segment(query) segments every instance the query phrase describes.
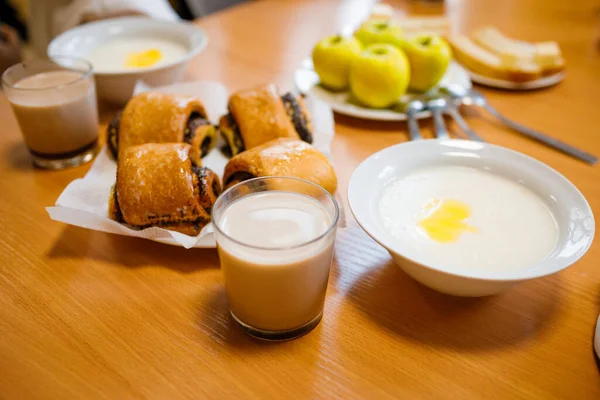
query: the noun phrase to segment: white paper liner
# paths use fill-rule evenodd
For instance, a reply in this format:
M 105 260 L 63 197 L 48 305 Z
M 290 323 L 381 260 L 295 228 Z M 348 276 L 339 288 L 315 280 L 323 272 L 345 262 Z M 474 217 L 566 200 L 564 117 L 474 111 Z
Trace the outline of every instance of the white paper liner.
M 134 230 L 108 218 L 108 198 L 116 176 L 116 165 L 105 145 L 98 155 L 88 173 L 82 178 L 72 181 L 59 196 L 55 206 L 45 208 L 53 220 L 93 230 L 128 236 L 138 237 L 169 244 L 180 245 L 186 248 L 199 247 L 216 247 L 211 223 L 207 225 L 200 234 L 194 237 L 156 227 L 140 230 Z M 151 88 L 141 83 L 136 88 L 136 93 L 150 90 L 198 97 L 204 103 L 209 119 L 216 124 L 219 117 L 227 112 L 228 91 L 226 87 L 219 82 L 201 81 L 199 82 L 187 82 L 156 88 Z M 330 158 L 330 147 L 334 134 L 334 121 L 332 111 L 328 105 L 318 99 L 306 99 L 306 105 L 312 120 L 314 136 L 314 146 Z M 203 160 L 203 164 L 215 172 L 221 177 L 228 160 L 216 146 Z M 340 207 L 340 227 L 345 226 L 345 214 L 339 201 Z

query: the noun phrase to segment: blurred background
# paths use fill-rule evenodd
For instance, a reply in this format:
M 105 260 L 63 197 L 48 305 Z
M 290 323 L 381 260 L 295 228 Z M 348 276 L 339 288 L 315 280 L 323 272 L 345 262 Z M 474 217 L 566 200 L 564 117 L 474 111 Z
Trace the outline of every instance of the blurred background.
M 23 58 L 42 57 L 46 56 L 46 48 L 51 39 L 59 34 L 80 24 L 96 20 L 133 15 L 141 15 L 159 19 L 172 20 L 181 19 L 192 20 L 240 3 L 246 0 L 0 0 L 0 73 Z

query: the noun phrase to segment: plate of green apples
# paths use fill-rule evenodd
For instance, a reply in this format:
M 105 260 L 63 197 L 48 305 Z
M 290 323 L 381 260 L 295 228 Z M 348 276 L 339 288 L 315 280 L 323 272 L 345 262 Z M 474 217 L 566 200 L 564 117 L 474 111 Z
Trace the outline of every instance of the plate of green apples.
M 366 22 L 357 29 L 352 36 L 334 35 L 323 39 L 317 43 L 313 50 L 311 59 L 304 60 L 296 71 L 294 77 L 296 86 L 301 93 L 313 96 L 326 102 L 338 113 L 365 119 L 395 121 L 407 120 L 407 116 L 404 112 L 405 105 L 413 98 L 435 93 L 439 87 L 451 85 L 460 85 L 470 89 L 471 83 L 467 70 L 452 60 L 452 53 L 450 47 L 443 38 L 432 33 L 425 32 L 408 37 L 404 36 L 400 27 L 391 22 L 374 20 Z M 431 112 L 425 110 L 417 114 L 417 118 L 428 118 Z

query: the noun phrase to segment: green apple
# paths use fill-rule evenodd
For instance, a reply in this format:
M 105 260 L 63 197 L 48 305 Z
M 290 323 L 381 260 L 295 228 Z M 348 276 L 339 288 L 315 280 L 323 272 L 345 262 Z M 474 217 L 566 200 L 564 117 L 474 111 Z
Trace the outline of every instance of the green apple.
M 366 48 L 353 62 L 350 68 L 350 84 L 351 92 L 358 101 L 367 107 L 376 108 L 387 108 L 397 101 L 406 92 L 410 76 L 410 67 L 407 59 L 403 52 L 390 44 L 374 44 Z
M 432 34 L 421 34 L 407 40 L 403 48 L 406 55 L 409 61 L 412 73 L 409 85 L 410 91 L 422 92 L 426 92 L 437 84 L 444 75 L 450 63 L 452 57 L 452 53 L 449 45 L 439 36 Z
M 314 68 L 319 77 L 321 84 L 331 90 L 343 90 L 348 88 L 348 81 L 349 69 L 352 62 L 360 53 L 362 49 L 360 42 L 356 38 L 337 35 L 325 38 L 318 42 L 312 53 L 312 57 Z
M 390 21 L 376 20 L 369 20 L 365 22 L 355 31 L 354 36 L 365 46 L 373 44 L 390 44 L 402 49 L 402 47 L 404 40 L 403 32 L 400 26 Z

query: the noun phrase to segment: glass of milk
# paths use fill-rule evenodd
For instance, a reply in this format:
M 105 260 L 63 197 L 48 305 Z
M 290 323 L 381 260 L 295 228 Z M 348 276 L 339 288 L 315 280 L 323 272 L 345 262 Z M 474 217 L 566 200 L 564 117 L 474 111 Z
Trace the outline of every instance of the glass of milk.
M 288 340 L 302 335 L 313 329 L 322 317 L 339 213 L 337 202 L 324 188 L 305 180 L 289 177 L 264 177 L 241 182 L 228 190 L 218 198 L 213 209 L 213 222 L 231 315 L 248 334 L 262 339 L 273 340 Z
M 33 162 L 36 166 L 51 169 L 60 169 L 79 165 L 91 160 L 97 151 L 98 127 L 98 113 L 96 99 L 96 93 L 91 64 L 84 60 L 70 57 L 59 57 L 54 60 L 46 60 L 42 59 L 22 62 L 7 69 L 2 76 L 2 86 L 11 105 L 26 144 L 31 154 Z

